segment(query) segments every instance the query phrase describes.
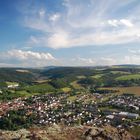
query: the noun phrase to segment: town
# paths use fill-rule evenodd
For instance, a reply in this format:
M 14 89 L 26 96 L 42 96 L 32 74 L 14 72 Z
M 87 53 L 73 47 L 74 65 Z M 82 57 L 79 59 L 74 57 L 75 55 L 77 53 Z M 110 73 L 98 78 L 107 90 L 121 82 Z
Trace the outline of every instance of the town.
M 97 93 L 88 93 L 87 95 L 80 93 L 75 100 L 69 100 L 73 95 L 73 93 L 58 93 L 56 94 L 54 93 L 52 94 L 35 95 L 28 98 L 19 98 L 9 101 L 0 103 L 0 124 L 2 129 L 8 129 L 9 125 L 8 123 L 11 119 L 15 124 L 9 129 L 17 129 L 15 125 L 21 124 L 21 127 L 27 127 L 33 125 L 33 124 L 38 125 L 46 125 L 50 126 L 55 124 L 59 124 L 69 126 L 81 125 L 96 126 L 111 125 L 115 127 L 121 128 L 125 128 L 129 129 L 135 126 L 140 126 L 140 116 L 139 118 L 140 110 L 140 97 L 136 97 L 130 94 L 126 94 L 114 96 L 107 94 L 108 99 L 104 101 L 104 95 Z M 18 121 L 14 120 L 18 118 Z M 23 120 L 24 117 L 24 122 Z

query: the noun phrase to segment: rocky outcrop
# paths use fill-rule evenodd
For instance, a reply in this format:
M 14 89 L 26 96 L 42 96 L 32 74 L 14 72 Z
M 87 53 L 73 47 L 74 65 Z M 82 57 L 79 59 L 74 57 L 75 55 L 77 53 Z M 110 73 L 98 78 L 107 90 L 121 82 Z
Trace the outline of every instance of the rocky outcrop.
M 55 126 L 47 127 L 34 127 L 27 130 L 26 129 L 22 129 L 17 131 L 0 131 L 0 140 L 136 140 L 130 133 L 122 129 L 118 129 L 110 126 L 99 127 L 95 127 L 81 126 L 69 127 L 54 125 Z
M 110 126 L 105 126 L 107 127 L 100 128 L 94 127 L 90 128 L 86 131 L 84 135 L 85 135 L 85 139 L 88 140 L 136 140 L 136 138 L 126 131 L 122 129 L 119 130 L 115 128 Z

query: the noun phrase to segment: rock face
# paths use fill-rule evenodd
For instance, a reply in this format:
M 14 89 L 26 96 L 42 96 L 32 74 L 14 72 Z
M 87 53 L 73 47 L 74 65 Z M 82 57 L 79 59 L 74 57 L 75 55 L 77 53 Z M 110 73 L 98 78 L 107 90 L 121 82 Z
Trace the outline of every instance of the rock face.
M 85 135 L 85 139 L 88 140 L 136 140 L 136 138 L 134 138 L 131 134 L 126 131 L 122 129 L 119 130 L 110 126 L 105 126 L 107 127 L 100 128 L 94 127 L 90 128 L 86 131 L 84 135 Z
M 26 140 L 26 136 L 27 136 L 31 133 L 25 129 L 21 129 L 17 131 L 2 131 L 1 129 L 0 134 L 0 140 Z
M 89 127 L 83 126 L 71 127 L 67 127 L 55 125 L 56 126 L 48 127 L 37 127 L 31 128 L 27 130 L 26 129 L 22 129 L 17 131 L 0 131 L 0 140 L 136 140 L 131 134 L 126 131 L 121 129 L 119 130 L 113 127 L 109 126 L 105 126 L 101 128 L 97 127 Z

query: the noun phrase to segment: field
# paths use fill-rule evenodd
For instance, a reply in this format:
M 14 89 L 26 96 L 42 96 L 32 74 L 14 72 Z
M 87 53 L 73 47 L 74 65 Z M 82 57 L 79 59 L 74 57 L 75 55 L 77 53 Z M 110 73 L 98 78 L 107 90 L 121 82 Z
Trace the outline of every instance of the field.
M 127 75 L 121 76 L 116 78 L 116 80 L 127 80 L 136 79 L 140 79 L 140 74 L 130 74 L 132 75 Z
M 67 87 L 63 88 L 62 87 L 62 91 L 67 93 L 68 92 L 72 91 L 71 90 L 71 88 Z
M 119 94 L 128 93 L 134 94 L 138 96 L 140 96 L 140 86 L 135 86 L 133 87 L 115 87 L 101 88 L 102 89 L 116 90 L 119 90 L 118 94 L 119 92 Z
M 75 96 L 70 96 L 67 100 L 72 102 L 76 100 L 77 99 L 77 95 L 73 95 Z
M 51 80 L 38 80 L 36 81 L 35 82 L 35 83 L 39 83 L 40 84 L 49 82 Z
M 83 75 L 82 75 L 81 76 L 77 76 L 78 79 L 82 79 L 87 77 Z
M 9 86 L 10 85 L 14 85 L 19 83 L 16 82 L 6 82 L 7 85 Z
M 16 70 L 17 72 L 26 73 L 30 73 L 30 71 L 28 70 L 22 70 L 18 69 L 20 70 Z
M 117 73 L 122 74 L 131 74 L 129 72 L 121 71 L 109 71 L 114 74 L 119 74 Z
M 97 74 L 93 76 L 90 77 L 97 79 L 101 78 L 104 74 Z
M 40 93 L 53 92 L 54 91 L 54 87 L 53 87 L 47 83 L 42 83 L 44 84 L 40 84 L 29 86 L 24 87 L 24 90 L 28 91 L 30 93 Z
M 75 89 L 83 89 L 83 87 L 81 85 L 76 82 L 78 81 L 75 81 L 69 84 Z

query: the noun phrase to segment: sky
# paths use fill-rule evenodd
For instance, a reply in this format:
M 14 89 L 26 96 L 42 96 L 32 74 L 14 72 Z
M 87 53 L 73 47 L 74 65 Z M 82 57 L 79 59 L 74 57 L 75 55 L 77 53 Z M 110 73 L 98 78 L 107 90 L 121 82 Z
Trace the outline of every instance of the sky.
M 55 66 L 88 66 L 107 65 L 130 64 L 140 64 L 140 0 L 0 0 L 0 67 L 32 67 Z

